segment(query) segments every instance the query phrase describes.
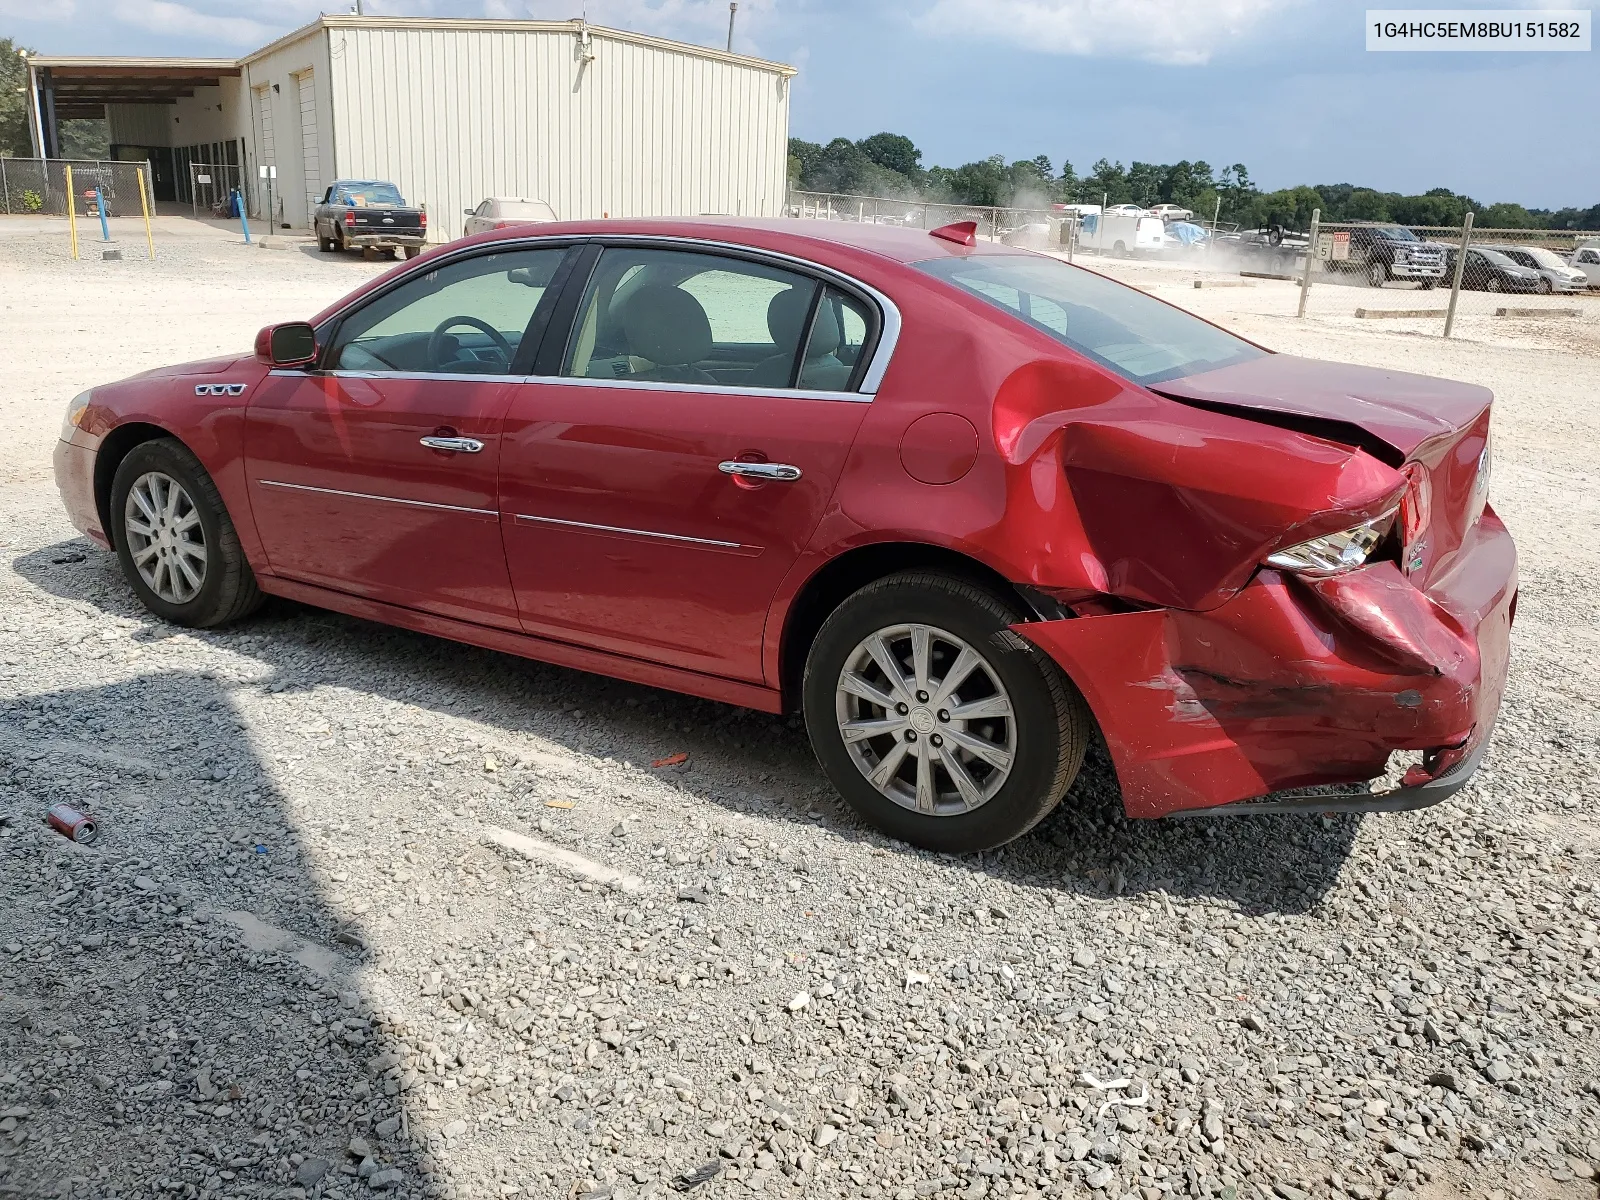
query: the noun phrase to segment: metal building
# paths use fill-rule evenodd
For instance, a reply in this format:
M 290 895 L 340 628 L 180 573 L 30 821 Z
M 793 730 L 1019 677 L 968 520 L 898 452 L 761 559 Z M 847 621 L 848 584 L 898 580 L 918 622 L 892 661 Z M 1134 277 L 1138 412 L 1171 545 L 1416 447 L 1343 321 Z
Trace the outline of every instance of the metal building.
M 547 200 L 561 218 L 695 214 L 778 215 L 786 187 L 789 84 L 794 67 L 586 23 L 328 15 L 237 61 L 36 57 L 30 60 L 38 103 L 36 120 L 47 154 L 57 154 L 56 122 L 68 116 L 106 116 L 114 158 L 152 161 L 157 199 L 209 204 L 239 185 L 257 216 L 272 210 L 274 224 L 302 230 L 327 184 L 336 178 L 392 179 L 411 203 L 427 206 L 431 238 L 446 241 L 460 232 L 463 210 L 492 195 Z

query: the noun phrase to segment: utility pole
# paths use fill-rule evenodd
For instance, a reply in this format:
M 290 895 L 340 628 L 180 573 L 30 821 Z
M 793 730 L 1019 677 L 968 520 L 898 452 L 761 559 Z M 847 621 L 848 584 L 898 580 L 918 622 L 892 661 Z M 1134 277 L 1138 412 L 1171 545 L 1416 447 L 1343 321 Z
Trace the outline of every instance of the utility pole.
M 727 45 L 727 49 L 731 54 L 734 34 L 735 19 L 738 8 L 738 2 L 730 2 L 729 7 L 730 16 L 729 21 Z

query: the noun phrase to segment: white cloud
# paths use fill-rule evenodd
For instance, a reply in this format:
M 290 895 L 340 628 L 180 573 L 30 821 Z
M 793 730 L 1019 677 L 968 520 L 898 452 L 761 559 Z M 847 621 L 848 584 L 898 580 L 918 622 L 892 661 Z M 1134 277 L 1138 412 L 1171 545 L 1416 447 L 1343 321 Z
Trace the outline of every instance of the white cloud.
M 157 33 L 196 39 L 214 40 L 230 45 L 253 47 L 271 39 L 274 31 L 272 27 L 248 18 L 212 14 L 169 0 L 116 0 L 110 15 L 121 23 Z
M 1262 30 L 1270 20 L 1297 4 L 1297 0 L 1214 0 L 1205 4 L 1190 0 L 938 0 L 912 20 L 921 32 L 934 36 L 1004 42 L 1026 49 L 1066 55 L 1138 58 L 1166 64 L 1198 65 Z

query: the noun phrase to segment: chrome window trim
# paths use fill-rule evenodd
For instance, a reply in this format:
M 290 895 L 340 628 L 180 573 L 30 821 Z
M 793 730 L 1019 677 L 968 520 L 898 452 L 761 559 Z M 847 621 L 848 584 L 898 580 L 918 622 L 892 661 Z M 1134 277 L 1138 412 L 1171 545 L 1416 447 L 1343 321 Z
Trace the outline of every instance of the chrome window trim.
M 863 393 L 800 389 L 758 388 L 739 385 L 690 383 L 684 382 L 532 375 L 528 376 L 405 372 L 383 373 L 363 371 L 326 371 L 316 373 L 316 377 L 375 380 L 428 380 L 462 382 L 493 382 L 501 384 L 534 384 L 609 388 L 723 395 L 752 395 L 764 397 L 856 403 L 870 403 L 875 397 Z M 310 378 L 305 372 L 292 369 L 273 369 L 269 374 L 278 376 Z
M 523 522 L 564 527 L 593 532 L 634 536 L 676 543 L 696 545 L 717 549 L 737 552 L 748 555 L 759 554 L 763 548 L 741 543 L 623 527 L 527 514 L 514 514 L 514 520 Z
M 499 518 L 501 513 L 497 510 L 489 510 L 373 494 L 325 488 L 266 479 L 257 479 L 258 486 L 270 487 L 396 504 Z
M 650 245 L 733 252 L 791 267 L 858 289 L 878 306 L 881 320 L 878 343 L 858 390 L 852 393 L 830 393 L 815 398 L 851 398 L 870 403 L 879 391 L 902 332 L 903 322 L 899 307 L 882 291 L 852 276 L 811 260 L 758 246 L 675 235 L 587 233 L 520 236 L 486 244 L 480 243 L 429 260 L 424 269 L 436 270 L 463 258 L 522 249 L 579 245 L 588 243 Z M 409 282 L 415 272 L 407 272 L 379 291 L 358 296 L 328 315 L 316 328 L 320 345 L 322 329 L 343 319 L 351 311 Z M 567 378 L 559 376 L 488 376 L 525 381 Z M 796 389 L 739 389 L 774 394 L 797 395 Z M 375 375 L 379 378 L 394 378 L 402 373 Z M 332 370 L 321 374 L 338 374 Z

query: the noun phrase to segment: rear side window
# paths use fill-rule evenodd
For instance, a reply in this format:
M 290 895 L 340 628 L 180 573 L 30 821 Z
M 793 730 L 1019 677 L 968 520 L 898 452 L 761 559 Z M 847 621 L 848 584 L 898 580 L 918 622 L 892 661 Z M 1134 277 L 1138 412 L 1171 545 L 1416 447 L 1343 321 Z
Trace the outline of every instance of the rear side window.
M 768 389 L 849 390 L 874 324 L 871 312 L 856 298 L 784 267 L 714 253 L 622 246 L 605 249 L 587 285 L 562 373 L 569 377 L 652 383 L 694 384 Z
M 1262 357 L 1264 351 L 1185 312 L 1138 291 L 1056 259 L 1038 255 L 973 255 L 938 259 L 917 264 L 918 268 L 1007 312 L 1129 380 L 1146 386 Z

